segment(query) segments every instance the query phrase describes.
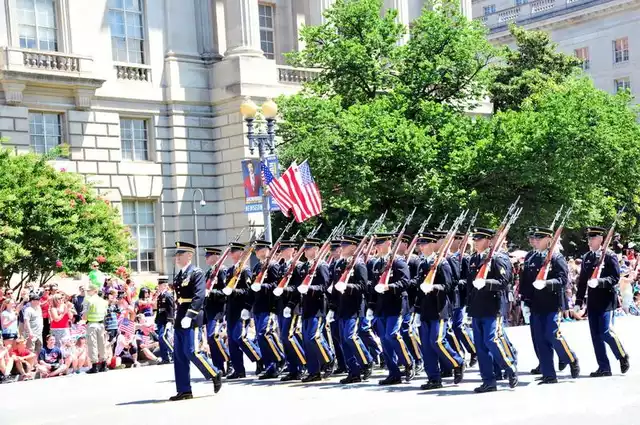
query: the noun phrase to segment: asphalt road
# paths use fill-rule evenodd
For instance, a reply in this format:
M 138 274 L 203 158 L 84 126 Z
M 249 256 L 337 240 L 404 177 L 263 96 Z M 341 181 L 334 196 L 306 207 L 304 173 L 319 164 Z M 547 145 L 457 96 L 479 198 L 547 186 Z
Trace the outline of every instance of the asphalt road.
M 589 378 L 587 374 L 597 368 L 586 322 L 568 323 L 561 326 L 567 340 L 580 359 L 583 376 L 573 381 L 568 375 L 568 368 L 559 375 L 561 382 L 555 385 L 538 386 L 528 371 L 536 364 L 527 327 L 511 328 L 507 332 L 519 352 L 521 385 L 512 390 L 502 383 L 497 393 L 474 395 L 473 390 L 481 381 L 476 367 L 468 371 L 464 382 L 457 386 L 450 384 L 443 389 L 428 393 L 419 389 L 426 377 L 420 376 L 410 383 L 391 387 L 378 387 L 377 382 L 384 372 L 378 370 L 369 382 L 347 386 L 339 385 L 338 377 L 312 384 L 255 381 L 253 375 L 244 380 L 224 384 L 220 393 L 213 395 L 213 387 L 192 368 L 194 399 L 180 402 L 166 402 L 167 398 L 175 393 L 172 365 L 113 371 L 97 375 L 84 375 L 0 385 L 0 424 L 35 425 L 72 424 L 76 425 L 129 424 L 143 425 L 160 424 L 244 423 L 266 425 L 297 424 L 352 424 L 362 422 L 368 425 L 401 423 L 473 424 L 558 423 L 611 425 L 640 423 L 640 356 L 633 355 L 640 352 L 640 318 L 630 317 L 616 320 L 616 330 L 631 358 L 631 370 L 623 377 L 619 372 L 619 365 L 611 355 L 614 376 L 610 378 Z

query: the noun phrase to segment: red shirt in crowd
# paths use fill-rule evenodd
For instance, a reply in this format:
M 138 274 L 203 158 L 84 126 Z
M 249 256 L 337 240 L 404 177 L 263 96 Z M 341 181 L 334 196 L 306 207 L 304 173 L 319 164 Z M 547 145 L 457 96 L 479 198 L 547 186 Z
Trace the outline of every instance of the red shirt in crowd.
M 49 317 L 49 297 L 47 292 L 45 292 L 42 296 L 40 302 L 41 300 L 41 304 L 42 315 L 43 319 L 48 319 Z
M 65 307 L 61 316 L 60 320 L 56 321 L 55 322 L 52 318 L 51 320 L 50 327 L 52 329 L 65 329 L 69 327 L 69 320 L 70 320 L 67 307 Z

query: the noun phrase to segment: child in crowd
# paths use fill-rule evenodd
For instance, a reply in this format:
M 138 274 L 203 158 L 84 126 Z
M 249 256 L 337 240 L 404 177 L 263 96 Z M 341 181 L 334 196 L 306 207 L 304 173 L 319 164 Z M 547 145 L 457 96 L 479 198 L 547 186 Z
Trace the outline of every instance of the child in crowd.
M 14 362 L 14 366 L 20 376 L 20 379 L 28 379 L 33 378 L 34 374 L 33 373 L 37 359 L 37 355 L 29 350 L 26 345 L 26 340 L 21 337 L 16 340 L 10 352 Z
M 42 348 L 38 357 L 38 362 L 37 369 L 41 377 L 44 378 L 57 376 L 66 373 L 67 368 L 64 361 L 63 354 L 59 347 L 56 346 L 56 341 L 54 335 L 47 335 L 46 337 L 45 346 Z

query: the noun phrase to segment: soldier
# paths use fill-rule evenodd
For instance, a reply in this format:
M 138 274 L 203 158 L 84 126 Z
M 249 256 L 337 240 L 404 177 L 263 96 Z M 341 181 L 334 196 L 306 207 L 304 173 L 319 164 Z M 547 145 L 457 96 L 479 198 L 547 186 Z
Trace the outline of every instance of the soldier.
M 543 259 L 539 258 L 543 255 L 535 249 L 535 240 L 533 237 L 534 229 L 532 226 L 527 233 L 528 241 L 532 249 L 524 257 L 523 267 L 521 268 L 519 292 L 521 296 L 523 304 L 523 314 L 525 308 L 529 310 L 529 319 L 530 331 L 536 358 L 540 361 L 538 350 L 537 338 L 535 332 L 536 325 L 534 317 L 530 314 L 531 304 L 531 300 L 534 289 L 532 284 L 536 280 L 536 276 Z M 541 374 L 540 363 L 529 372 L 532 374 L 537 375 Z
M 341 385 L 361 382 L 370 378 L 373 368 L 373 360 L 371 355 L 358 334 L 359 326 L 359 315 L 363 295 L 366 290 L 368 279 L 366 266 L 362 258 L 355 258 L 353 268 L 346 282 L 341 281 L 342 276 L 353 256 L 360 241 L 358 237 L 345 235 L 342 239 L 341 258 L 336 265 L 335 272 L 335 278 L 332 292 L 338 292 L 338 307 L 337 316 L 339 321 L 340 337 L 346 365 L 348 370 L 348 376 L 340 381 Z
M 228 341 L 233 373 L 226 376 L 229 380 L 245 378 L 246 374 L 243 358 L 243 351 L 252 362 L 258 362 L 261 358 L 260 348 L 253 340 L 248 338 L 247 333 L 251 317 L 250 310 L 252 306 L 252 292 L 250 288 L 251 271 L 248 265 L 239 263 L 246 248 L 245 243 L 231 242 L 229 256 L 234 264 L 227 270 L 226 279 L 227 286 L 238 269 L 239 271 L 237 282 L 227 300 L 226 313 L 227 331 Z
M 582 265 L 578 281 L 578 289 L 575 309 L 578 313 L 584 305 L 585 294 L 587 298 L 587 312 L 591 336 L 598 365 L 598 369 L 590 374 L 591 377 L 603 377 L 612 375 L 610 364 L 606 352 L 605 343 L 609 345 L 616 358 L 620 363 L 621 373 L 626 373 L 630 366 L 629 357 L 613 329 L 614 313 L 618 303 L 616 290 L 620 279 L 620 269 L 616 255 L 611 251 L 603 252 L 602 243 L 606 229 L 594 226 L 586 229 L 590 251 L 582 257 Z M 592 278 L 592 274 L 602 255 L 605 255 L 599 278 Z
M 173 347 L 170 341 L 170 336 L 172 328 L 174 327 L 175 307 L 173 295 L 168 289 L 168 277 L 158 277 L 157 296 L 157 312 L 155 320 L 159 341 L 160 355 L 162 359 L 162 364 L 167 364 L 171 362 L 171 355 L 173 351 Z
M 457 233 L 451 247 L 452 254 L 451 258 L 450 265 L 454 264 L 459 265 L 459 273 L 456 280 L 454 276 L 454 290 L 455 296 L 452 317 L 451 319 L 453 331 L 458 341 L 462 343 L 466 351 L 470 354 L 469 367 L 473 367 L 477 362 L 477 355 L 473 339 L 473 335 L 471 329 L 464 324 L 465 309 L 467 304 L 467 287 L 466 283 L 469 270 L 469 262 L 470 256 L 465 253 L 466 247 L 461 246 L 462 241 L 465 237 L 465 233 Z
M 472 318 L 472 324 L 481 377 L 483 381 L 482 385 L 473 390 L 478 393 L 497 391 L 496 378 L 493 367 L 494 360 L 507 372 L 510 387 L 514 388 L 518 383 L 517 373 L 513 358 L 507 354 L 501 340 L 503 331 L 500 315 L 502 294 L 505 290 L 511 277 L 512 270 L 510 260 L 506 254 L 497 250 L 490 261 L 490 269 L 486 279 L 476 279 L 477 274 L 489 252 L 491 240 L 495 234 L 494 230 L 482 228 L 474 228 L 473 235 L 476 251 L 470 258 L 467 286 L 469 298 L 468 313 Z
M 287 369 L 287 374 L 280 380 L 284 382 L 302 379 L 303 369 L 306 364 L 306 359 L 301 336 L 299 330 L 300 311 L 299 307 L 300 293 L 296 290 L 301 282 L 299 270 L 302 263 L 294 264 L 293 271 L 289 283 L 284 289 L 283 294 L 278 297 L 277 304 L 277 309 L 280 333 L 284 348 L 285 356 L 288 364 Z M 281 258 L 279 263 L 281 276 L 284 277 L 291 266 L 294 254 L 297 250 L 299 243 L 291 240 L 280 242 Z
M 256 333 L 262 356 L 265 373 L 259 376 L 259 379 L 267 379 L 278 378 L 285 363 L 284 350 L 277 333 L 277 318 L 275 314 L 275 297 L 273 292 L 281 276 L 280 266 L 274 262 L 267 264 L 271 248 L 270 242 L 263 240 L 254 241 L 256 258 L 260 261 L 253 268 L 254 281 L 250 288 L 254 291 L 253 315 L 255 319 Z M 262 278 L 261 282 L 256 279 Z
M 329 345 L 322 332 L 325 325 L 326 301 L 325 293 L 330 283 L 329 268 L 325 261 L 321 261 L 316 267 L 314 276 L 309 284 L 307 292 L 302 297 L 302 320 L 303 338 L 307 360 L 308 377 L 302 378 L 302 382 L 316 382 L 322 379 L 321 370 L 324 370 L 327 378 L 333 370 L 335 359 Z M 300 273 L 302 280 L 309 274 L 315 262 L 320 261 L 317 257 L 321 240 L 313 238 L 307 238 L 304 243 L 305 256 L 307 260 L 300 268 Z
M 335 316 L 335 312 L 338 311 L 340 293 L 337 291 L 332 291 L 332 284 L 338 280 L 339 276 L 336 277 L 336 266 L 341 257 L 341 240 L 331 240 L 330 245 L 331 252 L 329 262 L 330 285 L 327 289 L 328 297 L 328 310 L 326 318 L 327 323 L 326 330 L 326 339 L 331 344 L 337 363 L 337 367 L 333 372 L 334 375 L 346 373 L 347 369 L 340 336 L 339 323 Z
M 221 254 L 221 249 L 213 247 L 204 247 L 206 264 L 210 267 L 205 276 L 206 286 L 208 293 L 205 305 L 207 339 L 211 354 L 213 364 L 226 376 L 231 373 L 230 369 L 230 356 L 228 347 L 224 340 L 220 335 L 220 328 L 224 319 L 224 313 L 226 297 L 222 291 L 224 287 L 226 279 L 226 267 L 221 264 L 214 276 L 213 268 L 218 261 Z
M 213 379 L 214 393 L 218 392 L 222 385 L 221 374 L 199 350 L 198 343 L 198 335 L 197 331 L 203 322 L 203 313 L 202 309 L 204 304 L 206 289 L 204 274 L 201 269 L 190 265 L 195 251 L 195 245 L 182 242 L 176 242 L 175 262 L 180 269 L 173 282 L 177 298 L 177 309 L 176 320 L 179 324 L 174 333 L 174 369 L 177 394 L 171 397 L 170 401 L 175 401 L 193 398 L 190 381 L 190 362 L 194 363 L 206 379 Z
M 553 362 L 553 350 L 557 352 L 559 361 L 564 364 L 569 364 L 572 378 L 577 378 L 580 370 L 577 357 L 570 349 L 559 329 L 559 324 L 562 317 L 561 312 L 564 306 L 565 289 L 568 281 L 568 265 L 563 255 L 557 250 L 552 256 L 546 280 L 535 280 L 532 284 L 533 290 L 530 295 L 531 312 L 533 332 L 536 345 L 536 352 L 539 357 L 542 376 L 540 384 L 558 383 Z M 532 234 L 534 247 L 542 255 L 537 255 L 532 263 L 537 273 L 541 268 L 550 248 L 553 233 L 552 229 L 541 227 L 535 227 Z
M 403 303 L 406 307 L 406 290 L 409 284 L 410 275 L 408 266 L 403 257 L 390 258 L 391 244 L 395 234 L 380 234 L 375 237 L 376 248 L 380 257 L 374 267 L 374 277 L 372 281 L 377 283 L 374 289 L 377 293 L 375 314 L 377 332 L 382 341 L 383 351 L 389 374 L 385 379 L 379 381 L 379 385 L 394 385 L 402 382 L 402 375 L 398 365 L 402 364 L 405 368 L 405 377 L 408 382 L 415 376 L 414 361 L 401 335 L 402 315 Z M 392 262 L 391 273 L 387 285 L 380 281 L 381 275 L 384 271 L 388 262 Z
M 451 313 L 451 307 L 449 295 L 454 284 L 450 263 L 445 259 L 438 265 L 432 285 L 424 281 L 435 264 L 438 239 L 434 234 L 426 232 L 419 235 L 418 246 L 423 255 L 423 259 L 419 266 L 418 279 L 420 287 L 415 301 L 415 310 L 418 315 L 416 319 L 422 323 L 420 327 L 423 355 L 428 378 L 428 382 L 420 387 L 424 390 L 443 388 L 439 363 L 446 363 L 448 367 L 453 370 L 454 384 L 462 382 L 464 371 L 464 358 L 450 346 L 446 336 L 447 322 Z
M 368 280 L 366 289 L 363 295 L 363 304 L 360 310 L 359 319 L 359 335 L 374 360 L 374 363 L 379 362 L 381 368 L 384 368 L 385 363 L 382 355 L 383 351 L 382 347 L 378 341 L 375 334 L 375 318 L 373 312 L 375 308 L 375 292 L 373 289 L 375 283 L 371 281 L 373 274 L 373 269 L 378 259 L 375 247 L 373 247 L 366 264 Z M 357 237 L 362 239 L 362 236 Z
M 401 333 L 406 344 L 415 362 L 415 373 L 417 374 L 423 371 L 423 364 L 421 342 L 419 335 L 418 323 L 415 319 L 415 312 L 413 303 L 417 297 L 419 288 L 418 274 L 421 261 L 420 257 L 413 252 L 409 253 L 407 251 L 412 240 L 412 235 L 404 234 L 398 250 L 398 254 L 405 257 L 409 268 L 410 277 L 409 284 L 406 291 L 408 304 L 403 310 L 403 315 Z

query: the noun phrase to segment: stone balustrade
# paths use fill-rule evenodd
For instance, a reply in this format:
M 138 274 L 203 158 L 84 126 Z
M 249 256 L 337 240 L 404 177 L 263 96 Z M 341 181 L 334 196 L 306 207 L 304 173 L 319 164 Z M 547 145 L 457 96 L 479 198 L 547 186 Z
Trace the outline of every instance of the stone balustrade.
M 23 51 L 23 63 L 26 67 L 31 68 L 48 71 L 49 70 L 55 71 L 76 72 L 80 72 L 80 59 L 74 56 L 66 55 L 55 52 L 39 52 Z
M 146 65 L 120 64 L 116 64 L 115 66 L 117 77 L 120 80 L 140 81 L 151 82 L 151 67 Z
M 502 31 L 505 26 L 512 22 L 518 22 L 527 21 L 533 19 L 543 19 L 547 14 L 554 13 L 560 13 L 564 10 L 593 6 L 594 0 L 536 0 L 530 2 L 521 4 L 507 9 L 499 10 L 494 13 L 489 14 L 475 18 L 477 20 L 483 23 L 493 31 Z M 605 3 L 613 0 L 596 0 L 598 4 Z
M 278 75 L 278 82 L 285 84 L 291 84 L 300 85 L 304 83 L 308 82 L 314 79 L 318 75 L 319 71 L 315 69 L 305 68 L 299 68 L 288 66 L 281 65 L 277 65 Z

